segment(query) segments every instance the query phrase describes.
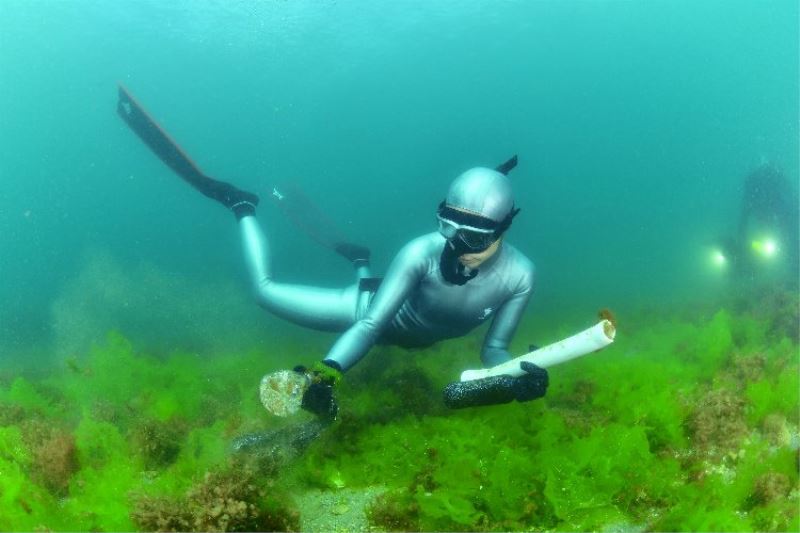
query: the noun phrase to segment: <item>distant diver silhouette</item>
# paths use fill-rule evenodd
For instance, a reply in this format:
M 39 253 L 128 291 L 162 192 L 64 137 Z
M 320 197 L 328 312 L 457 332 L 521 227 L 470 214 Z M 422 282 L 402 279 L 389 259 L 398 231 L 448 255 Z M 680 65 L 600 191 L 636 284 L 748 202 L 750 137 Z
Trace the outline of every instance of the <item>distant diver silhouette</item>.
M 797 284 L 800 273 L 800 201 L 797 190 L 788 178 L 777 166 L 768 163 L 760 166 L 749 173 L 745 178 L 738 219 L 734 234 L 723 241 L 724 256 L 730 260 L 735 279 L 759 281 L 767 263 L 780 263 L 782 278 L 790 284 Z

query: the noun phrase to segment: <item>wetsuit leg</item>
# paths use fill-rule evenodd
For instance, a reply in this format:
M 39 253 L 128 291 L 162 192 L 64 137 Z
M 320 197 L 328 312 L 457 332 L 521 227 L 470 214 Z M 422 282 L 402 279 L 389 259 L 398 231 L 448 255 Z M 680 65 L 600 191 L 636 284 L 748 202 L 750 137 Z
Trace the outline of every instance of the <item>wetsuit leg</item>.
M 330 289 L 275 282 L 272 277 L 269 244 L 257 221 L 254 216 L 244 216 L 239 221 L 246 263 L 254 286 L 259 304 L 267 310 L 280 317 L 302 326 L 328 331 L 343 331 L 355 323 L 359 297 L 358 285 L 354 285 L 341 289 Z

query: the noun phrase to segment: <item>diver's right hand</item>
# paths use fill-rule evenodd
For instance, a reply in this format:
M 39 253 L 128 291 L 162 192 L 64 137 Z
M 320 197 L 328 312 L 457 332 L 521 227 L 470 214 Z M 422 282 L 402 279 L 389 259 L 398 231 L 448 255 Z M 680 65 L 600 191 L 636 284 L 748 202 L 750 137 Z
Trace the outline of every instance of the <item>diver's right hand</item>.
M 549 376 L 547 370 L 536 365 L 528 361 L 521 361 L 520 368 L 526 372 L 521 376 L 514 378 L 513 388 L 515 399 L 520 402 L 525 402 L 543 397 L 546 393 L 549 383 Z
M 450 408 L 460 408 L 502 404 L 514 401 L 525 402 L 543 397 L 546 393 L 549 382 L 548 374 L 545 369 L 527 361 L 522 361 L 519 366 L 526 373 L 516 377 L 506 374 L 497 375 L 473 380 L 454 382 L 447 385 L 443 392 L 445 405 Z

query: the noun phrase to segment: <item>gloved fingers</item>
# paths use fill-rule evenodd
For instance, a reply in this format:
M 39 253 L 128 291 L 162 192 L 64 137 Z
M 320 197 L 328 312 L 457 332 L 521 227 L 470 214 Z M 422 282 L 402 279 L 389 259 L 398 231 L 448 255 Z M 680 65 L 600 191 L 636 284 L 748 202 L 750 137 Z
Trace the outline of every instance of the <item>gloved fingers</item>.
M 323 419 L 330 420 L 334 420 L 338 413 L 338 407 L 333 393 L 334 389 L 332 385 L 325 383 L 312 383 L 308 388 L 303 396 L 301 407 L 306 410 L 315 414 Z
M 543 397 L 546 393 L 549 383 L 549 376 L 547 370 L 529 362 L 521 362 L 520 366 L 527 373 L 516 378 L 514 385 L 515 398 L 521 402 L 528 401 Z
M 547 370 L 531 362 L 527 361 L 521 361 L 520 364 L 520 368 L 529 374 L 534 375 L 542 375 L 547 376 Z
M 528 383 L 521 383 L 516 387 L 514 389 L 515 399 L 520 402 L 524 402 L 540 398 L 545 396 L 548 384 L 539 382 Z

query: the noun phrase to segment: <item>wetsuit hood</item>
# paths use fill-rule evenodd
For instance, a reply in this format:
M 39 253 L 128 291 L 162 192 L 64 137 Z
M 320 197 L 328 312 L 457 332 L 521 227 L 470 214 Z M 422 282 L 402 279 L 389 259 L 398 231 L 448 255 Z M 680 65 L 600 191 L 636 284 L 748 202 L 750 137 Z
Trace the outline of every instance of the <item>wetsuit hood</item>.
M 468 269 L 458 261 L 460 255 L 484 251 L 507 230 L 514 216 L 518 211 L 514 206 L 513 196 L 510 183 L 507 177 L 499 171 L 481 167 L 475 167 L 463 173 L 452 182 L 445 199 L 439 206 L 438 215 L 440 223 L 440 232 L 446 239 L 440 260 L 440 269 L 444 279 L 452 284 L 463 285 L 478 274 L 478 269 Z
M 462 210 L 492 221 L 498 224 L 502 223 L 514 209 L 513 193 L 509 179 L 502 173 L 492 169 L 480 167 L 475 167 L 464 172 L 453 181 L 448 191 L 445 201 L 447 207 Z

